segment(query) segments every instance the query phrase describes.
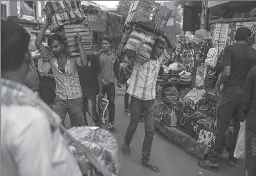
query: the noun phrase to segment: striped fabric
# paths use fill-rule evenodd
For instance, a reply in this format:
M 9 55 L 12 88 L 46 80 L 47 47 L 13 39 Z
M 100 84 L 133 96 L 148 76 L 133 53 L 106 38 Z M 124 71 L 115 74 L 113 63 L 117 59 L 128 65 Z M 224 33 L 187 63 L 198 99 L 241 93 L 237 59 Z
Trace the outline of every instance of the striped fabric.
M 82 92 L 80 84 L 80 82 L 77 69 L 77 65 L 81 66 L 81 63 L 80 58 L 73 58 L 66 56 L 68 57 L 66 66 L 65 67 L 65 73 L 61 72 L 58 68 L 58 62 L 56 57 L 51 53 L 49 49 L 42 44 L 39 49 L 40 54 L 41 54 L 43 59 L 45 60 L 49 60 L 53 73 L 56 83 L 56 94 L 59 98 L 64 99 L 74 99 L 82 97 Z
M 156 60 L 150 60 L 144 64 L 136 63 L 134 65 L 133 71 L 131 77 L 129 81 L 129 86 L 127 90 L 127 93 L 141 100 L 150 100 L 155 99 L 156 93 L 156 83 L 161 64 L 163 61 L 164 57 L 163 56 Z

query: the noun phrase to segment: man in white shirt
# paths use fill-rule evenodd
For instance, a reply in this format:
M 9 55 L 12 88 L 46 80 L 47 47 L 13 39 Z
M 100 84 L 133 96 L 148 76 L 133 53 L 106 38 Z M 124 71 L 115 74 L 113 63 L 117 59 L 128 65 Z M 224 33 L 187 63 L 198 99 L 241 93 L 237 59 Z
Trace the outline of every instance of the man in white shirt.
M 61 122 L 60 117 L 55 113 L 45 104 L 40 99 L 32 90 L 23 85 L 25 82 L 31 60 L 28 48 L 30 37 L 26 30 L 13 21 L 8 19 L 7 21 L 1 20 L 1 75 L 1 149 L 1 174 L 5 176 L 82 176 L 80 169 L 74 157 L 70 151 L 59 129 Z

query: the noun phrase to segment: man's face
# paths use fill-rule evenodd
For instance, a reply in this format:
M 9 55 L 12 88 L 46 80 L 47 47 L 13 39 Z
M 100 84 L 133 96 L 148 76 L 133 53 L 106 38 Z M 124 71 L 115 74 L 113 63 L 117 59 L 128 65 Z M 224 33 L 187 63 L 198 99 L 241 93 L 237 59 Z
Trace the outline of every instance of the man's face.
M 102 43 L 102 48 L 104 51 L 108 51 L 111 47 L 111 43 L 106 40 L 103 40 Z
M 159 58 L 162 54 L 164 51 L 165 47 L 163 43 L 159 41 L 158 40 L 155 44 L 154 50 L 153 51 L 153 55 L 155 58 Z
M 55 39 L 51 45 L 51 49 L 52 51 L 55 56 L 60 56 L 63 51 L 63 47 L 61 43 L 58 41 L 56 40 Z

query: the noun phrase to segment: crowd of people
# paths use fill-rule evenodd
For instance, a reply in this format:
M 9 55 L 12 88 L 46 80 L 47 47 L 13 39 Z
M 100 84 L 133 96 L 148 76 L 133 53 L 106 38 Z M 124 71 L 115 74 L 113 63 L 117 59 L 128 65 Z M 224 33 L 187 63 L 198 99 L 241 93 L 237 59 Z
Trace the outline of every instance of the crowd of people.
M 56 85 L 53 109 L 48 105 L 52 103 L 44 102 L 37 94 L 41 95 L 38 78 L 34 76 L 35 66 L 28 47 L 29 46 L 30 36 L 25 29 L 10 19 L 1 21 L 1 54 L 2 58 L 1 71 L 1 141 L 2 173 L 9 176 L 56 175 L 81 175 L 78 165 L 70 151 L 59 128 L 60 124 L 63 124 L 68 112 L 72 127 L 78 127 L 88 125 L 86 115 L 87 111 L 92 118 L 95 126 L 102 127 L 102 121 L 96 109 L 96 96 L 102 97 L 106 95 L 109 102 L 108 108 L 109 112 L 108 130 L 115 130 L 115 92 L 116 84 L 120 88 L 119 79 L 120 56 L 113 49 L 111 37 L 105 36 L 102 40 L 102 47 L 94 51 L 93 55 L 86 55 L 81 44 L 81 36 L 77 34 L 76 39 L 80 53 L 80 57 L 70 57 L 66 52 L 63 41 L 60 35 L 56 34 L 49 36 L 47 46 L 43 42 L 46 31 L 50 24 L 50 20 L 46 20 L 35 42 L 37 48 L 44 61 L 49 63 Z M 200 167 L 211 170 L 218 168 L 220 151 L 228 126 L 232 118 L 234 119 L 234 140 L 229 157 L 229 165 L 235 166 L 234 151 L 241 121 L 247 120 L 246 161 L 246 171 L 248 176 L 256 176 L 256 142 L 255 97 L 256 51 L 247 44 L 252 34 L 248 28 L 242 27 L 237 29 L 234 44 L 225 48 L 223 58 L 223 69 L 215 87 L 215 93 L 220 97 L 216 108 L 217 114 L 215 126 L 216 130 L 216 137 L 215 144 L 205 161 L 197 163 Z M 121 151 L 125 155 L 131 155 L 130 145 L 135 131 L 143 116 L 145 124 L 145 135 L 142 148 L 142 157 L 141 161 L 144 166 L 156 172 L 160 171 L 158 167 L 150 161 L 150 156 L 154 133 L 154 107 L 156 92 L 156 83 L 160 68 L 165 58 L 162 53 L 166 50 L 170 55 L 175 49 L 167 37 L 159 37 L 156 41 L 149 61 L 144 64 L 135 63 L 131 76 L 126 85 L 127 93 L 125 97 L 125 111 L 130 113 L 130 122 L 126 131 Z M 220 86 L 224 84 L 224 89 L 220 92 Z

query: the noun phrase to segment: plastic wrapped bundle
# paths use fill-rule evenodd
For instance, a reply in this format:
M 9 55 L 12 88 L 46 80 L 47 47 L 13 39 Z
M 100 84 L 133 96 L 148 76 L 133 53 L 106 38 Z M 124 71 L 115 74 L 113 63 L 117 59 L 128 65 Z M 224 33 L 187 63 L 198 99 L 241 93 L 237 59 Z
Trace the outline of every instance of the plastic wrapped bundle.
M 126 19 L 125 24 L 130 23 L 142 22 L 145 24 L 152 24 L 154 21 L 154 19 L 159 8 L 160 4 L 159 4 L 152 0 L 143 0 L 139 1 L 136 1 L 132 4 L 131 5 L 129 10 L 128 15 Z
M 99 163 L 105 167 L 113 176 L 118 176 L 120 171 L 120 166 L 118 158 L 118 146 L 117 142 L 115 138 L 112 134 L 105 130 L 101 129 L 97 127 L 75 127 L 67 131 L 77 140 L 81 142 L 85 147 L 89 149 L 94 156 L 95 156 Z M 75 148 L 74 147 L 71 142 L 70 147 L 71 151 L 73 152 L 77 159 L 79 163 L 81 170 L 84 175 L 88 175 L 88 172 L 94 173 L 94 175 L 96 175 L 100 176 L 100 174 L 98 174 L 96 169 L 90 164 L 86 156 L 80 151 Z
M 157 37 L 155 34 L 148 32 L 139 28 L 134 28 L 134 29 L 131 33 L 123 50 L 125 54 L 131 57 L 135 57 L 136 61 L 142 63 L 143 63 L 147 62 L 150 58 L 151 53 Z
M 155 2 L 156 1 L 145 0 L 137 1 L 130 6 L 129 12 L 125 22 L 125 24 L 130 23 L 139 23 L 142 25 L 154 30 L 159 31 L 157 30 L 164 32 L 168 21 L 170 16 L 172 12 L 171 10 L 164 6 L 160 6 L 160 4 Z
M 87 26 L 83 24 L 78 24 L 80 25 L 64 25 L 58 33 L 63 37 L 64 41 L 65 48 L 66 48 L 70 56 L 76 56 L 80 55 L 79 49 L 77 44 L 76 37 L 75 37 L 77 34 L 78 32 L 81 36 L 82 34 L 82 45 L 84 49 L 85 53 L 85 54 L 90 55 L 93 53 L 93 45 L 92 34 L 88 26 Z

